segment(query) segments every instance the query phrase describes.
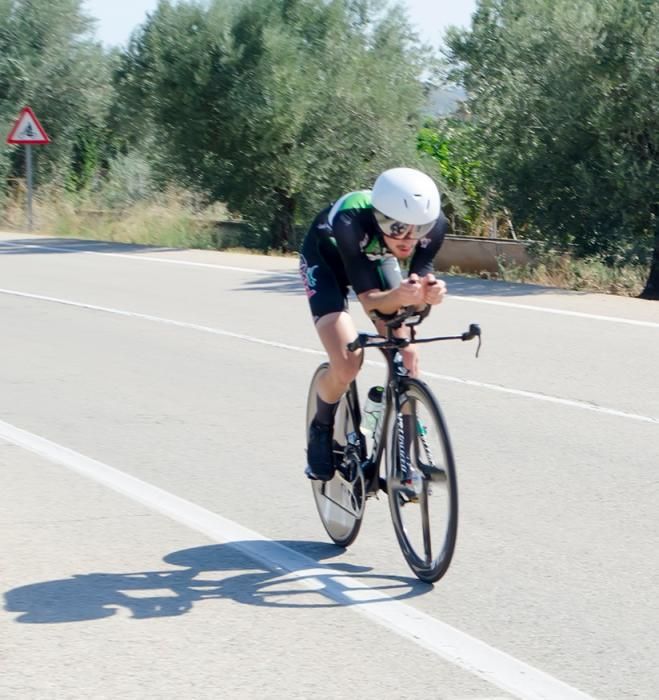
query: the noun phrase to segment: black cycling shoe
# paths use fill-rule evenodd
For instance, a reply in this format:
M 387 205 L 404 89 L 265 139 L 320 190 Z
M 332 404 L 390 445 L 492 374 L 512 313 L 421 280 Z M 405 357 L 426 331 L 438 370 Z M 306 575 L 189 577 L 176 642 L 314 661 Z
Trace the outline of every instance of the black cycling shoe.
M 307 477 L 314 480 L 327 481 L 333 478 L 335 472 L 332 439 L 333 427 L 317 423 L 314 419 L 310 426 L 307 453 L 307 459 L 308 465 L 305 470 Z

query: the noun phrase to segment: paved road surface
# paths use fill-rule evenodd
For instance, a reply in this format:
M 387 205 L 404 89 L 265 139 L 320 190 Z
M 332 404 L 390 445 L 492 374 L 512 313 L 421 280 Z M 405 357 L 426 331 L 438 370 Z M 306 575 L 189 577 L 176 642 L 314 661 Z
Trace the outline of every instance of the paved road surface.
M 506 698 L 659 698 L 659 474 L 659 303 L 449 277 L 450 296 L 422 328 L 427 333 L 463 331 L 471 320 L 481 322 L 485 345 L 478 361 L 468 343 L 423 347 L 422 366 L 446 413 L 458 461 L 461 517 L 456 557 L 446 577 L 432 588 L 414 581 L 397 547 L 385 500 L 369 501 L 362 533 L 347 552 L 327 542 L 304 477 L 303 413 L 309 377 L 322 356 L 292 259 L 136 247 L 10 234 L 0 234 L 0 574 L 5 609 L 0 610 L 0 698 L 435 698 L 443 700 L 490 700 Z M 378 382 L 381 370 L 367 366 L 359 383 Z

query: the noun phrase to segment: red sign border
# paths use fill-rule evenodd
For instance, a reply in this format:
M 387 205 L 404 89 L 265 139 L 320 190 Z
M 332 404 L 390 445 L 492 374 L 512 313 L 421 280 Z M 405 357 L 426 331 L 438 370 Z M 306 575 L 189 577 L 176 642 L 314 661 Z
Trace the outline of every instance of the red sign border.
M 28 106 L 25 106 L 21 111 L 9 135 L 6 140 L 6 144 L 17 145 L 46 145 L 50 143 L 50 139 L 46 133 L 32 109 Z M 42 137 L 41 140 L 16 140 L 14 137 L 22 119 L 25 114 L 28 114 L 33 120 Z

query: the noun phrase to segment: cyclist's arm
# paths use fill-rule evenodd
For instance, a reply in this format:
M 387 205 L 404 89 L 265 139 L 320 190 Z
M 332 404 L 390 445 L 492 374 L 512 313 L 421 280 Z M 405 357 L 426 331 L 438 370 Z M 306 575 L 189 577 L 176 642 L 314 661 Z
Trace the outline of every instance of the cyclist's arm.
M 358 298 L 367 314 L 372 311 L 376 310 L 384 314 L 393 314 L 397 312 L 404 306 L 414 304 L 413 300 L 406 304 L 401 293 L 401 287 L 383 291 L 376 289 L 372 289 L 358 294 Z M 408 284 L 404 282 L 401 284 Z
M 442 214 L 433 228 L 426 236 L 418 242 L 411 259 L 409 267 L 409 275 L 416 274 L 421 278 L 434 271 L 434 260 L 444 241 L 445 236 L 448 229 L 448 221 Z
M 338 212 L 334 220 L 333 227 L 333 233 L 349 284 L 358 296 L 367 291 L 381 289 L 381 281 L 375 264 L 367 259 L 361 250 L 360 241 L 367 235 L 359 218 L 361 212 L 350 210 Z
M 424 303 L 417 307 L 419 311 L 426 307 L 441 303 L 446 291 L 446 285 L 441 281 L 436 279 L 434 274 L 434 260 L 444 240 L 448 227 L 448 221 L 442 214 L 433 228 L 424 239 L 420 240 L 411 259 L 409 268 L 410 276 L 415 274 L 422 279 L 426 292 L 423 299 Z M 427 293 L 431 288 L 432 284 L 432 293 Z

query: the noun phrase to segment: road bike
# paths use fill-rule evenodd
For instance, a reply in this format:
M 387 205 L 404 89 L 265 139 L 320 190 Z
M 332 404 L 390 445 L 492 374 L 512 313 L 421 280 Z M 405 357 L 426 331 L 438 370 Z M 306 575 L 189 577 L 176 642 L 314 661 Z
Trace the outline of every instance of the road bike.
M 419 312 L 412 306 L 390 317 L 374 312 L 387 327 L 386 336 L 362 332 L 347 348 L 352 352 L 378 347 L 386 359 L 387 373 L 382 412 L 371 437 L 363 431 L 361 406 L 355 380 L 340 401 L 336 411 L 333 438 L 335 475 L 329 481 L 312 481 L 313 496 L 323 525 L 329 536 L 338 546 L 347 547 L 354 541 L 360 530 L 367 500 L 382 491 L 387 494 L 391 516 L 399 545 L 409 566 L 420 580 L 430 583 L 438 581 L 448 569 L 455 549 L 458 520 L 458 494 L 455 461 L 445 420 L 438 402 L 429 386 L 423 381 L 410 377 L 403 365 L 399 350 L 411 344 L 478 338 L 477 357 L 481 343 L 481 331 L 478 324 L 470 324 L 468 331 L 458 335 L 416 338 L 415 328 L 427 315 L 429 307 Z M 319 377 L 328 366 L 325 361 L 314 373 L 309 390 L 307 406 L 307 433 L 316 411 L 316 387 Z M 410 327 L 410 338 L 399 338 L 393 333 L 404 325 Z M 381 465 L 384 454 L 384 471 Z

